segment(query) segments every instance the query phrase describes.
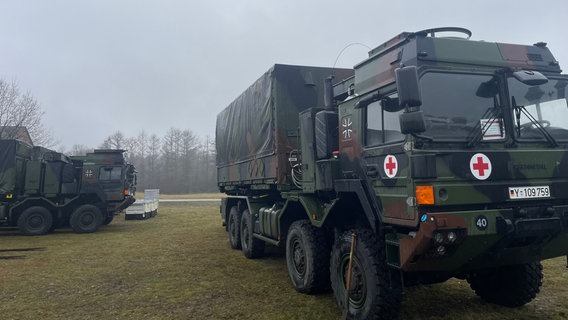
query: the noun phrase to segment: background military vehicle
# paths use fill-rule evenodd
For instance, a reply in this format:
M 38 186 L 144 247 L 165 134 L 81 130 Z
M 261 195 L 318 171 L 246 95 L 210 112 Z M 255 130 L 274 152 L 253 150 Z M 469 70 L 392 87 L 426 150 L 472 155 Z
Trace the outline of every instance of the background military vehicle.
M 125 161 L 122 150 L 98 150 L 81 157 L 69 157 L 61 153 L 38 146 L 33 146 L 18 140 L 0 140 L 0 224 L 6 226 L 18 226 L 22 233 L 28 235 L 41 235 L 59 227 L 69 226 L 77 233 L 95 232 L 101 225 L 110 223 L 115 214 L 134 202 L 135 180 L 134 167 Z
M 442 282 L 452 277 L 466 279 L 478 296 L 490 302 L 515 308 L 534 300 L 542 283 L 542 260 L 568 254 L 568 110 L 566 91 L 568 80 L 545 44 L 521 45 L 470 40 L 470 30 L 452 27 L 401 33 L 369 52 L 369 58 L 349 70 L 276 65 L 218 115 L 216 128 L 218 188 L 229 196 L 221 202 L 221 217 L 228 231 L 230 245 L 249 258 L 261 257 L 266 243 L 285 247 L 289 277 L 297 291 L 311 293 L 332 287 L 338 304 L 351 319 L 393 319 L 398 313 L 405 285 Z M 322 85 L 327 76 L 333 76 L 334 86 L 329 80 Z M 451 36 L 435 37 L 449 31 Z

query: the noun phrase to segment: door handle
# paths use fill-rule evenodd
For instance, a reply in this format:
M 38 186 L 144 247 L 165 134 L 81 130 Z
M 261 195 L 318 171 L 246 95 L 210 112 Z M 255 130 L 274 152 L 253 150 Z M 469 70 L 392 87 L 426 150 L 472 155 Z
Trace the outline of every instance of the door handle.
M 367 166 L 366 172 L 367 176 L 371 178 L 375 178 L 379 176 L 379 174 L 378 170 L 376 166 Z

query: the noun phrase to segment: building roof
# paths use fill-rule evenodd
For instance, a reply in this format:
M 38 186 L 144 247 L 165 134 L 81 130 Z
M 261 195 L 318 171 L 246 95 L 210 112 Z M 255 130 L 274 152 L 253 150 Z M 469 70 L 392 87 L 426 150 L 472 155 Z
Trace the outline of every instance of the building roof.
M 23 141 L 31 145 L 33 145 L 33 143 L 30 135 L 26 127 L 20 126 L 0 126 L 0 139 L 14 139 L 18 140 Z

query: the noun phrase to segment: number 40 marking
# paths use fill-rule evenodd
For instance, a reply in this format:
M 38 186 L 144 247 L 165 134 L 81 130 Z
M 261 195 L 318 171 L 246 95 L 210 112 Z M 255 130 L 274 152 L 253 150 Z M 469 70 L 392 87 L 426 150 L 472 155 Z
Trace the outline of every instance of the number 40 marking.
M 488 221 L 487 217 L 481 215 L 477 217 L 476 216 L 475 224 L 477 228 L 477 229 L 482 231 L 487 229 L 488 225 Z

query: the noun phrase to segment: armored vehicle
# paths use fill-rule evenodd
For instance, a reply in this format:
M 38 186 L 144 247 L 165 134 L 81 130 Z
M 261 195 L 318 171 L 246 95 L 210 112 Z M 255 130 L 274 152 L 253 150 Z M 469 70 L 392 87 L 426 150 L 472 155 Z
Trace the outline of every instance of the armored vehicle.
M 0 225 L 9 226 L 17 226 L 24 235 L 41 235 L 60 227 L 70 226 L 77 233 L 95 232 L 102 224 L 109 224 L 117 212 L 127 207 L 134 202 L 135 180 L 134 167 L 125 161 L 122 150 L 99 150 L 82 157 L 69 157 L 61 153 L 38 146 L 33 146 L 18 140 L 0 140 Z
M 289 277 L 297 292 L 312 293 L 332 288 L 339 307 L 352 319 L 396 319 L 406 285 L 443 282 L 453 277 L 467 280 L 477 295 L 489 302 L 516 308 L 533 300 L 542 285 L 542 260 L 568 254 L 568 106 L 566 96 L 568 79 L 545 44 L 521 45 L 470 40 L 470 30 L 452 27 L 401 33 L 369 52 L 369 58 L 348 70 L 276 65 L 219 114 L 216 127 L 218 187 L 228 195 L 220 209 L 232 249 L 241 249 L 247 258 L 261 258 L 266 243 L 285 247 Z

